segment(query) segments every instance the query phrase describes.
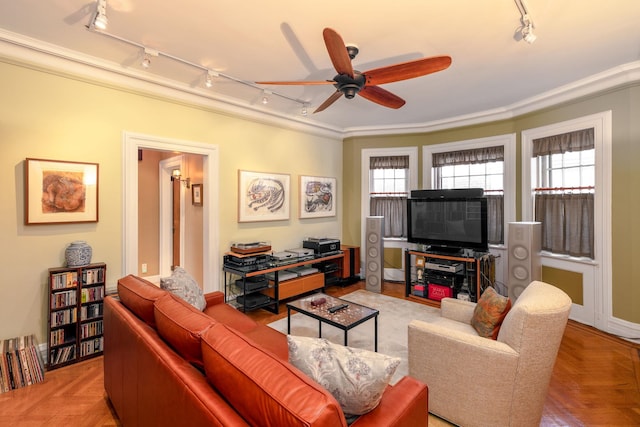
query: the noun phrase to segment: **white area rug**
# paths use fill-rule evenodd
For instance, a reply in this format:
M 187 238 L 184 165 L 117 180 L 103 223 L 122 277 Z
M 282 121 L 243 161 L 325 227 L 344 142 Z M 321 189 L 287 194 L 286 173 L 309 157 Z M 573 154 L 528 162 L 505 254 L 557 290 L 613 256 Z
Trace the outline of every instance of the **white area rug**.
M 402 361 L 390 383 L 394 384 L 404 376 L 408 374 L 408 343 L 407 334 L 408 324 L 411 320 L 416 319 L 427 321 L 439 316 L 439 309 L 416 303 L 363 290 L 358 290 L 339 298 L 379 310 L 378 323 L 378 352 L 389 355 L 400 357 Z M 374 349 L 374 322 L 373 318 L 348 331 L 348 346 L 372 350 Z M 318 337 L 318 321 L 312 318 L 293 311 L 291 319 L 291 335 Z M 344 344 L 344 331 L 324 323 L 321 328 L 323 337 L 334 343 Z M 286 334 L 287 330 L 287 317 L 267 325 Z

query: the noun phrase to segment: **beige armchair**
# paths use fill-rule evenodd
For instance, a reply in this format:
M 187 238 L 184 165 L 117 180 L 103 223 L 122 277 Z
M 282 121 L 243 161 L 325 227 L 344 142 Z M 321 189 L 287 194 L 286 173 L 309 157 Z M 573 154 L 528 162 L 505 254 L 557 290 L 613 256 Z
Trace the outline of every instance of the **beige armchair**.
M 448 298 L 443 299 L 441 305 L 441 317 L 433 321 L 412 320 L 408 327 L 408 350 L 409 374 L 427 384 L 429 388 L 429 412 L 460 426 L 539 426 L 552 372 L 571 306 L 571 300 L 563 291 L 551 285 L 537 281 L 531 283 L 518 298 L 504 320 L 496 340 L 480 337 L 470 323 L 475 307 L 474 303 Z

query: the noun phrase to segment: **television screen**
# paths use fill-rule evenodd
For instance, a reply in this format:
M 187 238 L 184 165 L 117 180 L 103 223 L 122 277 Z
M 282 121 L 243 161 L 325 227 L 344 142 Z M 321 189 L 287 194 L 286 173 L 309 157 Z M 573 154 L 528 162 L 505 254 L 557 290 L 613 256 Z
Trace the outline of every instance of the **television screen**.
M 408 202 L 408 242 L 432 245 L 434 250 L 441 249 L 467 249 L 488 250 L 487 231 L 487 198 L 410 198 Z

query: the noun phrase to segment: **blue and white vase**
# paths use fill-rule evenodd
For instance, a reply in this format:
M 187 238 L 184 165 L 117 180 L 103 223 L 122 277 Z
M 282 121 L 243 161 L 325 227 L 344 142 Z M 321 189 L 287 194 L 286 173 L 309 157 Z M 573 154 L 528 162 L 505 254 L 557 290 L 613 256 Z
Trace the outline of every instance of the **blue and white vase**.
M 68 246 L 65 251 L 65 256 L 67 267 L 81 267 L 90 264 L 92 255 L 92 250 L 91 246 L 84 241 L 75 241 Z

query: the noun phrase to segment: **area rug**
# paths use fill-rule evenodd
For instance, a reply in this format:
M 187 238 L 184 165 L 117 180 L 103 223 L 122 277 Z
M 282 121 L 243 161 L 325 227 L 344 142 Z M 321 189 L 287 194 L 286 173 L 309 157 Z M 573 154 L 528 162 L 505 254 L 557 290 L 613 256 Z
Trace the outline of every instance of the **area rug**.
M 395 384 L 399 379 L 408 374 L 408 343 L 407 334 L 408 324 L 411 320 L 418 319 L 426 321 L 439 317 L 439 309 L 401 299 L 363 290 L 358 290 L 339 298 L 379 310 L 378 323 L 378 352 L 389 355 L 400 357 L 402 361 L 390 383 Z M 374 320 L 369 320 L 348 331 L 348 346 L 353 347 L 374 350 Z M 318 321 L 302 314 L 293 312 L 291 319 L 291 335 L 318 337 Z M 330 325 L 322 323 L 322 336 L 332 342 L 344 345 L 344 332 Z M 287 317 L 267 325 L 286 334 L 287 330 Z

